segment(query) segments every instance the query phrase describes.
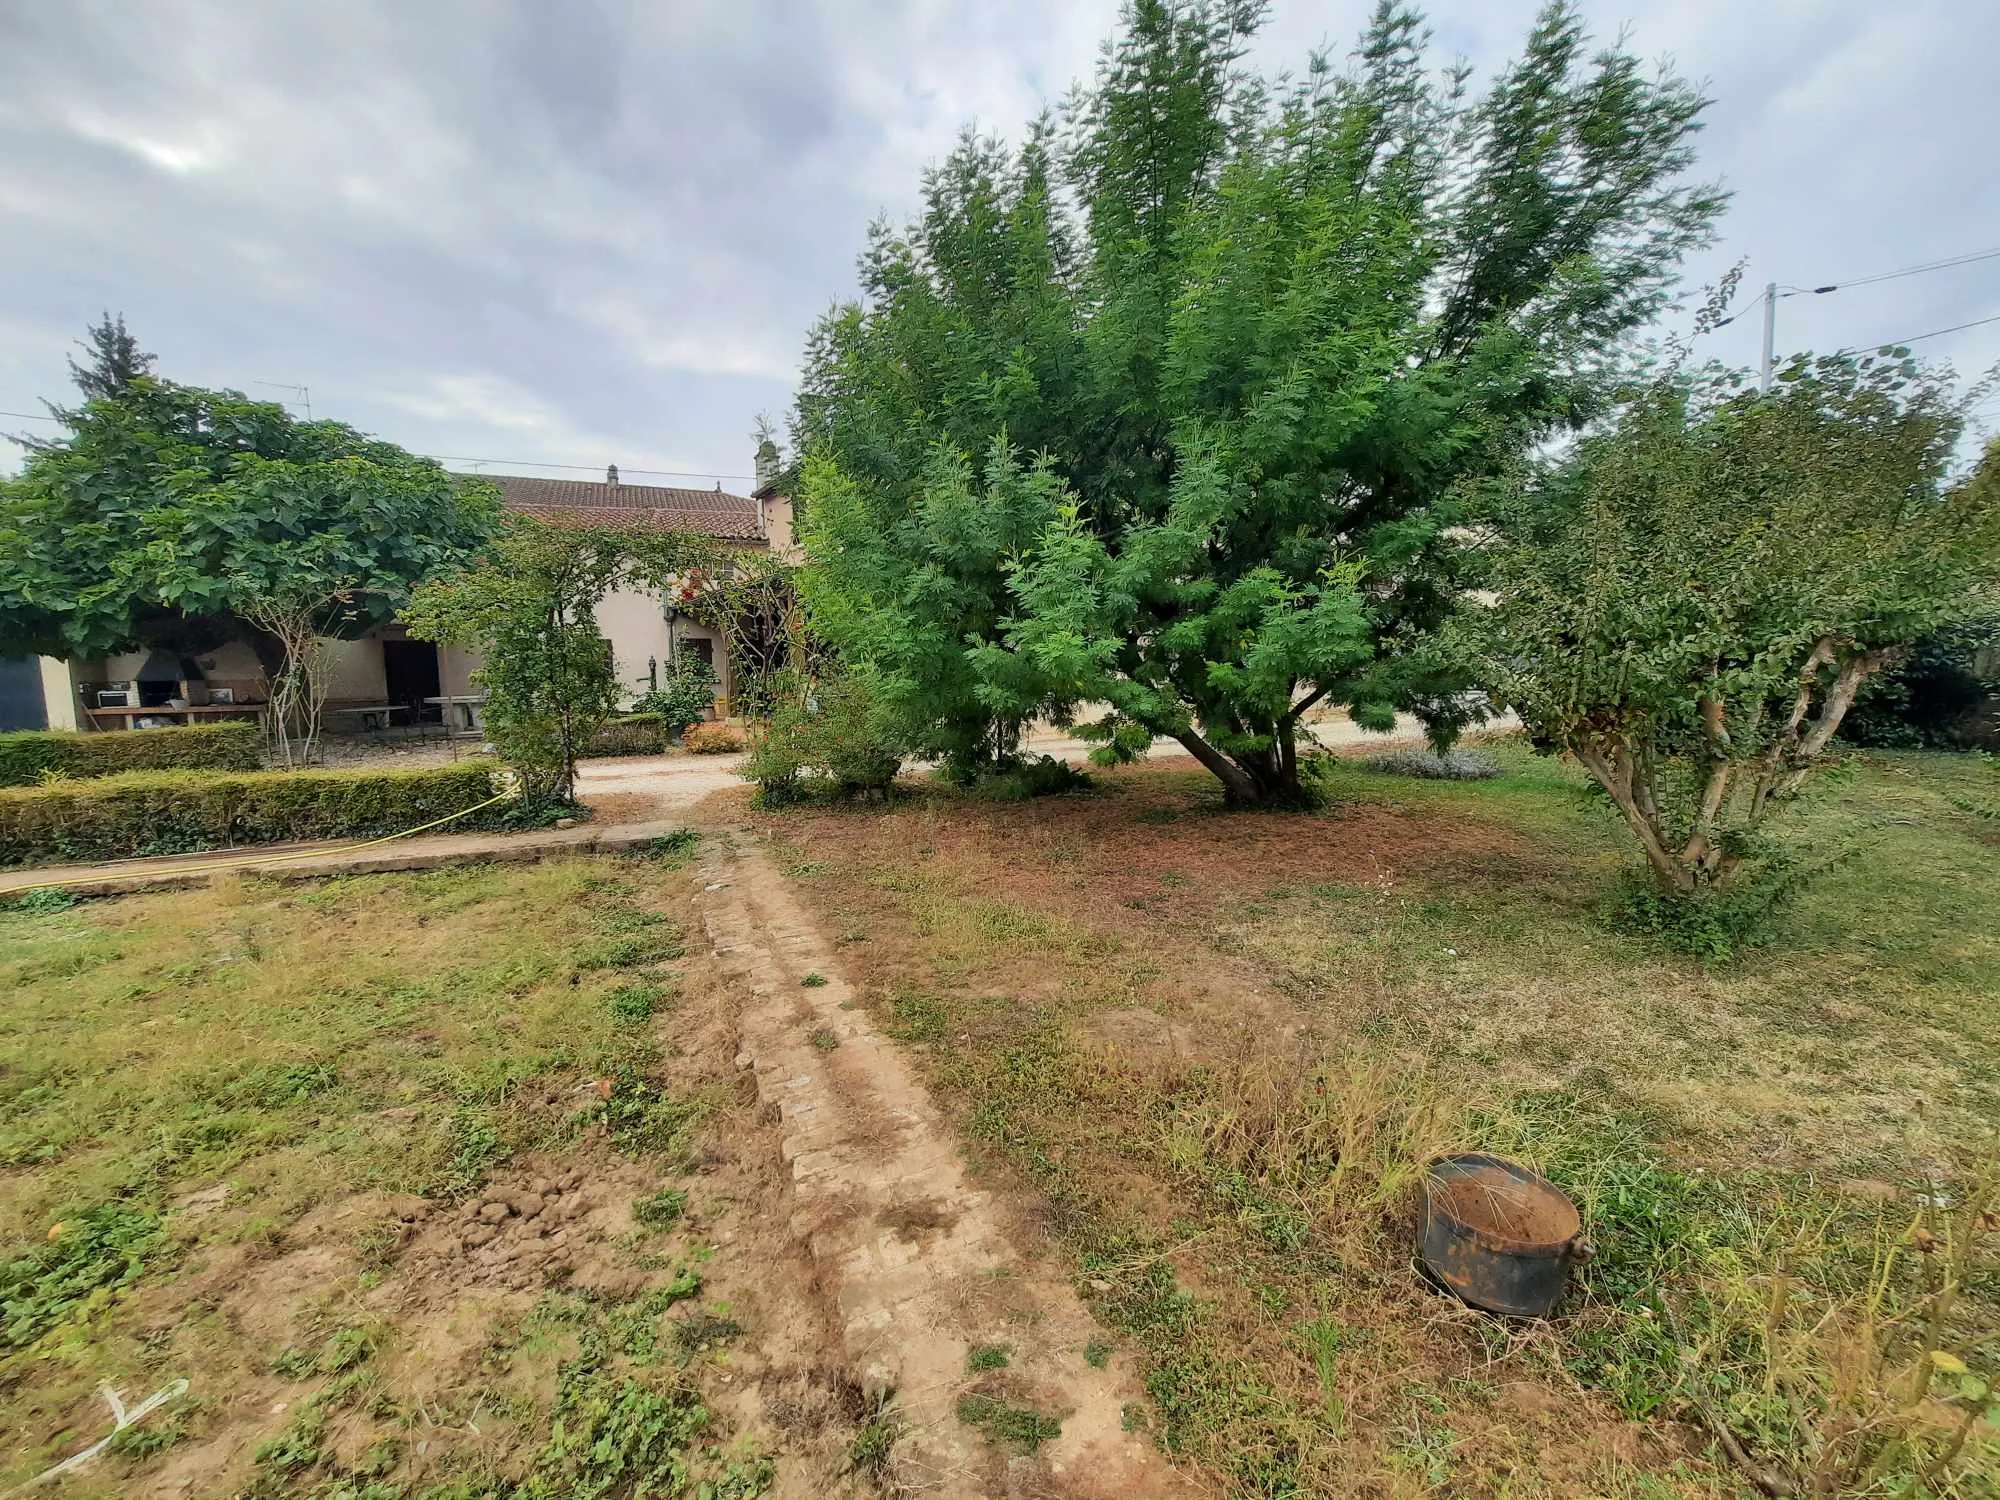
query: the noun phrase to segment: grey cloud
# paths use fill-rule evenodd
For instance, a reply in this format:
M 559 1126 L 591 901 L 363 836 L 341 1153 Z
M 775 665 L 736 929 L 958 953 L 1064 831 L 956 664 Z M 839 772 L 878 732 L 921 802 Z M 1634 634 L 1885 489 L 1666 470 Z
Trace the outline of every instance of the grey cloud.
M 853 286 L 853 259 L 871 217 L 911 211 L 920 172 L 970 119 L 1008 132 L 1088 69 L 1116 11 L 1112 0 L 969 7 L 940 0 L 531 3 L 527 0 L 305 0 L 285 5 L 0 1 L 0 410 L 62 394 L 64 346 L 101 307 L 120 308 L 172 376 L 257 390 L 255 379 L 309 383 L 315 408 L 428 452 L 741 473 L 755 415 L 784 410 L 806 327 Z M 1737 189 L 1723 244 L 1695 270 L 1703 277 L 1748 254 L 1754 283 L 1867 272 L 2000 242 L 2000 212 L 1982 158 L 1996 115 L 1980 69 L 2000 41 L 2000 12 L 1933 1 L 1887 10 L 1869 0 L 1743 6 L 1718 0 L 1612 0 L 1589 7 L 1605 35 L 1628 15 L 1641 52 L 1670 52 L 1718 95 L 1703 165 Z M 1786 333 L 1823 344 L 1897 335 L 2000 311 L 2000 263 L 1784 305 Z M 1457 0 L 1433 7 L 1440 42 L 1486 68 L 1513 50 L 1532 16 L 1530 0 Z M 1315 42 L 1345 48 L 1367 6 L 1279 0 L 1259 56 L 1297 67 Z M 1997 326 L 1925 347 L 1971 368 L 2000 350 Z M 1715 348 L 1737 360 L 1754 355 L 1755 329 L 1726 329 Z

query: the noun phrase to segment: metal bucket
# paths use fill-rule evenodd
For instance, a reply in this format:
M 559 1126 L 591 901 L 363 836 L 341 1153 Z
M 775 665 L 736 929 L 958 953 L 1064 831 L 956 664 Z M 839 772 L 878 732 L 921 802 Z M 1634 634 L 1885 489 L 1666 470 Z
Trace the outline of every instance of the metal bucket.
M 1554 1185 L 1520 1165 L 1483 1153 L 1469 1153 L 1434 1160 L 1426 1177 L 1417 1228 L 1420 1263 L 1440 1283 L 1470 1305 L 1495 1313 L 1532 1318 L 1547 1317 L 1565 1291 L 1570 1267 L 1592 1255 L 1575 1204 Z

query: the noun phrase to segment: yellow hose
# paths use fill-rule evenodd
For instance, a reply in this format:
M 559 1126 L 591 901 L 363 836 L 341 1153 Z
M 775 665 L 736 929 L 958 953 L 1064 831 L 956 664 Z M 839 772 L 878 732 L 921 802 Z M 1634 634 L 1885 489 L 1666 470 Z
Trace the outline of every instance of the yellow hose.
M 174 875 L 211 873 L 259 865 L 348 853 L 405 838 L 457 820 L 499 802 L 519 797 L 518 789 L 509 789 L 470 807 L 409 829 L 333 849 L 293 850 L 272 854 L 236 857 L 207 863 L 165 867 L 159 873 Z M 0 891 L 0 900 L 6 900 L 35 890 L 52 889 L 119 878 L 100 869 L 97 873 L 73 876 L 26 886 L 10 887 Z M 128 862 L 135 863 L 154 857 L 142 856 Z

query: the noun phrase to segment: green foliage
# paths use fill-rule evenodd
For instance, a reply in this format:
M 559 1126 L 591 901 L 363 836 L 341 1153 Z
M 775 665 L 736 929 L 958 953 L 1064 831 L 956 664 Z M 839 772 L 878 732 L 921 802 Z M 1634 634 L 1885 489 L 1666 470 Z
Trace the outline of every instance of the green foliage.
M 613 1014 L 623 1023 L 635 1025 L 644 1023 L 652 1017 L 665 995 L 665 990 L 660 984 L 648 982 L 636 982 L 619 986 L 609 997 L 608 1002 Z
M 900 1435 L 900 1427 L 893 1414 L 885 1409 L 879 1411 L 857 1431 L 848 1448 L 847 1465 L 849 1471 L 879 1481 L 887 1477 L 895 1443 Z
M 50 1239 L 36 1246 L 11 1248 L 0 1263 L 0 1352 L 25 1348 L 54 1328 L 105 1303 L 123 1289 L 135 1283 L 162 1249 L 165 1234 L 159 1215 L 148 1209 L 104 1202 L 62 1222 Z
M 405 615 L 414 637 L 478 648 L 485 660 L 474 679 L 488 691 L 485 720 L 496 748 L 523 776 L 529 799 L 572 799 L 577 761 L 616 712 L 624 691 L 615 673 L 611 646 L 597 626 L 595 611 L 606 595 L 619 585 L 663 587 L 670 576 L 711 550 L 703 538 L 638 528 L 626 530 L 511 518 L 472 568 L 454 576 L 436 578 L 419 586 Z
M 131 772 L 84 781 L 0 790 L 0 866 L 113 859 L 243 845 L 401 832 L 473 808 L 495 796 L 493 764 L 472 760 L 445 766 L 395 771 Z M 497 803 L 447 825 L 455 831 L 497 826 L 506 803 Z
M 678 738 L 688 727 L 701 721 L 714 710 L 718 680 L 712 665 L 684 643 L 672 667 L 665 687 L 641 696 L 634 706 L 637 711 L 658 716 L 668 738 Z
M 1085 1343 L 1084 1358 L 1087 1364 L 1093 1368 L 1102 1369 L 1107 1367 L 1115 1350 L 1110 1342 L 1098 1336 L 1094 1336 Z
M 666 1188 L 634 1200 L 632 1207 L 632 1216 L 635 1222 L 649 1229 L 664 1230 L 679 1222 L 685 1214 L 688 1200 L 688 1193 L 682 1189 Z
M 341 594 L 314 621 L 323 635 L 357 636 L 392 617 L 418 581 L 456 567 L 486 539 L 498 510 L 498 493 L 489 482 L 450 475 L 440 465 L 331 421 L 297 422 L 279 405 L 132 374 L 114 396 L 95 391 L 82 408 L 58 413 L 69 429 L 65 438 L 31 449 L 19 477 L 0 488 L 0 649 L 92 659 L 145 642 L 196 649 L 236 636 L 268 649 L 270 642 L 241 621 L 241 610 L 256 601 Z
M 969 774 L 1012 758 L 1022 723 L 1103 702 L 1101 758 L 1128 759 L 1159 736 L 1183 742 L 1239 801 L 1302 801 L 1297 726 L 1315 702 L 1345 703 L 1371 723 L 1403 705 L 1426 713 L 1446 735 L 1462 722 L 1461 675 L 1409 648 L 1447 616 L 1470 570 L 1459 487 L 1590 414 L 1605 387 L 1613 341 L 1652 316 L 1683 254 L 1706 240 L 1722 198 L 1683 180 L 1703 99 L 1616 47 L 1593 53 L 1574 6 L 1546 5 L 1521 56 L 1475 99 L 1458 71 L 1430 72 L 1421 20 L 1398 3 L 1380 6 L 1345 76 L 1317 58 L 1295 79 L 1262 80 L 1243 62 L 1260 7 L 1191 0 L 1138 3 L 1061 128 L 1040 120 L 1016 150 L 972 134 L 925 180 L 923 213 L 904 229 L 879 228 L 861 266 L 866 301 L 834 310 L 815 331 L 798 406 L 804 598 L 812 625 L 875 690 L 884 736 Z
M 659 712 L 640 711 L 609 718 L 595 733 L 582 753 L 586 756 L 599 757 L 662 754 L 667 748 L 670 735 L 666 721 Z
M 1917 641 L 1906 660 L 1885 669 L 1865 685 L 1841 728 L 1841 739 L 1869 747 L 2000 748 L 2000 623 L 1984 619 L 1948 628 Z
M 31 916 L 53 915 L 73 908 L 77 903 L 77 897 L 70 891 L 60 887 L 48 886 L 30 890 L 4 905 L 4 909 Z
M 961 1421 L 980 1430 L 992 1441 L 1010 1446 L 1021 1454 L 1034 1454 L 1044 1442 L 1061 1436 L 1061 1424 L 1028 1405 L 985 1394 L 973 1393 L 960 1397 L 955 1411 Z
M 170 726 L 151 730 L 80 733 L 53 731 L 22 731 L 0 734 L 0 787 L 31 786 L 53 776 L 89 778 L 136 770 L 259 770 L 261 733 L 253 722 L 194 726 Z
M 1087 773 L 1054 756 L 1042 755 L 1030 759 L 1018 760 L 976 778 L 967 790 L 975 799 L 1002 802 L 1027 800 L 1038 797 L 1064 795 L 1089 790 L 1094 784 Z
M 967 1353 L 966 1368 L 968 1374 L 978 1374 L 1006 1368 L 1011 1364 L 1011 1349 L 1005 1344 L 980 1344 L 972 1347 Z
M 1608 795 L 1641 845 L 1663 898 L 1702 901 L 1753 873 L 1763 851 L 1783 848 L 1768 823 L 1797 797 L 1864 683 L 1924 635 L 2000 605 L 2000 450 L 1991 451 L 1973 476 L 1949 484 L 1948 467 L 1964 418 L 1945 381 L 1895 354 L 1794 361 L 1768 396 L 1745 392 L 1733 371 L 1668 376 L 1638 395 L 1613 423 L 1555 461 L 1529 468 L 1496 490 L 1489 556 L 1498 605 L 1465 623 L 1496 706 L 1516 711 L 1539 747 L 1572 753 Z
M 755 744 L 742 774 L 759 784 L 761 804 L 772 807 L 818 797 L 845 798 L 886 795 L 901 767 L 902 753 L 888 731 L 871 683 L 854 675 L 824 679 L 776 709 Z
M 680 870 L 691 860 L 699 845 L 699 836 L 693 829 L 681 828 L 651 840 L 630 850 L 630 856 L 659 864 L 670 870 Z
M 88 399 L 117 399 L 132 390 L 141 378 L 149 376 L 156 357 L 140 349 L 136 339 L 126 328 L 121 312 L 115 317 L 106 310 L 99 323 L 88 326 L 87 341 L 76 341 L 88 354 L 88 363 L 81 365 L 72 357 L 67 361 L 72 380 Z

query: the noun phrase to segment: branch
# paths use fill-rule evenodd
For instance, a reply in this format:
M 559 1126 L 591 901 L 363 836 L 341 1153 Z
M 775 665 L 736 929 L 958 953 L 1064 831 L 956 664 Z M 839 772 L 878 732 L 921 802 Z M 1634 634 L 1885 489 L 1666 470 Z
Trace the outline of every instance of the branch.
M 1280 724 L 1295 724 L 1305 712 L 1327 695 L 1331 688 L 1328 684 L 1317 689 L 1304 699 L 1294 705 L 1278 720 Z
M 1655 824 L 1641 810 L 1632 792 L 1632 768 L 1629 760 L 1615 754 L 1608 760 L 1600 747 L 1587 744 L 1578 744 L 1571 747 L 1578 760 L 1610 796 L 1639 840 L 1649 862 L 1661 880 L 1677 893 L 1686 894 L 1693 890 L 1694 881 L 1687 868 L 1676 861 L 1666 847 Z

